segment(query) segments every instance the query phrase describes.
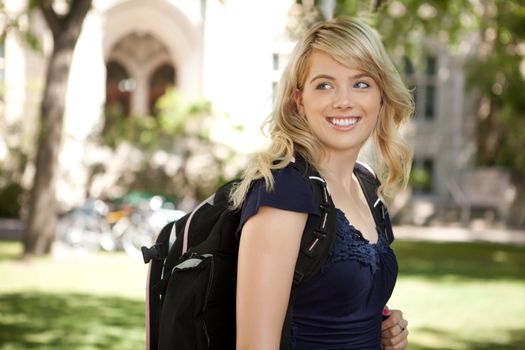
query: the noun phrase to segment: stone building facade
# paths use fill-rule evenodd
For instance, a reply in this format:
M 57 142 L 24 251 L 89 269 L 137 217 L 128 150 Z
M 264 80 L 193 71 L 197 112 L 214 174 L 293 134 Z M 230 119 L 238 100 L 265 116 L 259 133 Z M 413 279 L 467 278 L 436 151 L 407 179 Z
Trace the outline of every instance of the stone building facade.
M 75 51 L 68 88 L 65 122 L 65 136 L 60 162 L 62 168 L 75 173 L 62 172 L 59 199 L 79 202 L 82 198 L 87 176 L 82 171 L 83 160 L 87 155 L 86 140 L 104 122 L 104 106 L 113 103 L 119 104 L 127 115 L 151 115 L 156 101 L 171 84 L 190 99 L 202 98 L 210 101 L 216 114 L 225 114 L 245 127 L 244 135 L 235 139 L 224 136 L 240 150 L 250 152 L 260 147 L 259 125 L 271 110 L 272 95 L 293 44 L 286 31 L 290 10 L 295 2 L 290 0 L 247 1 L 242 0 L 95 0 L 87 17 Z M 472 160 L 475 153 L 473 115 L 465 89 L 462 57 L 452 57 L 445 49 L 430 46 L 422 64 L 405 63 L 405 76 L 414 89 L 417 102 L 416 116 L 404 131 L 415 149 L 414 169 L 419 171 L 423 179 L 413 192 L 416 199 L 430 203 L 457 201 L 454 194 L 460 191 L 464 170 L 472 168 Z M 31 138 L 12 141 L 7 131 L 18 125 L 23 131 L 20 135 L 34 135 L 34 123 L 26 121 L 36 120 L 37 108 L 44 76 L 45 54 L 50 53 L 51 39 L 39 14 L 34 14 L 28 22 L 43 44 L 43 55 L 28 49 L 20 39 L 13 35 L 7 37 L 0 51 L 0 76 L 5 87 L 2 104 L 2 124 L 4 140 L 0 141 L 0 161 L 5 161 L 7 144 L 19 143 L 27 149 Z M 5 3 L 14 11 L 22 7 L 20 1 L 9 0 Z

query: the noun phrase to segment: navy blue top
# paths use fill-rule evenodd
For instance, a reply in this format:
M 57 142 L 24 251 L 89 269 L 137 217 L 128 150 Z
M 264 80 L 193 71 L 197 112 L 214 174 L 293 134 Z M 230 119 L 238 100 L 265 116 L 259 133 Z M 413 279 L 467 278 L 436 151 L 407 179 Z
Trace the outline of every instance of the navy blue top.
M 337 208 L 336 236 L 326 262 L 319 274 L 298 287 L 295 303 L 293 307 L 291 345 L 293 349 L 380 349 L 382 311 L 392 293 L 396 281 L 398 268 L 396 258 L 388 244 L 384 233 L 378 231 L 378 243 L 370 244 L 355 227 L 350 224 L 342 211 Z M 238 235 L 247 220 L 257 213 L 259 207 L 266 206 L 292 211 L 308 213 L 307 227 L 313 225 L 319 213 L 311 188 L 307 181 L 295 168 L 289 166 L 274 173 L 275 187 L 273 192 L 266 191 L 264 181 L 259 179 L 251 189 L 243 206 Z

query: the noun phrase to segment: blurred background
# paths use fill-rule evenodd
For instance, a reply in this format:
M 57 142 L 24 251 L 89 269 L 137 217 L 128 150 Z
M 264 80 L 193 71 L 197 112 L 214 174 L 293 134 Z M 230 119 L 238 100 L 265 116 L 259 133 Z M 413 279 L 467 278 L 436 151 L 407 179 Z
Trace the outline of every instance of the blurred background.
M 179 218 L 226 181 L 240 175 L 250 154 L 266 145 L 259 127 L 271 110 L 278 81 L 297 38 L 316 21 L 340 15 L 363 17 L 375 26 L 414 96 L 417 111 L 403 131 L 415 150 L 410 185 L 389 204 L 397 239 L 394 245 L 400 264 L 400 277 L 389 307 L 403 309 L 410 326 L 410 349 L 525 349 L 525 1 L 519 0 L 265 0 L 1 0 L 0 9 L 0 282 L 0 349 L 144 349 L 144 293 L 147 267 L 140 261 L 140 246 L 150 244 L 166 222 Z M 374 164 L 374 154 L 367 152 L 365 161 Z

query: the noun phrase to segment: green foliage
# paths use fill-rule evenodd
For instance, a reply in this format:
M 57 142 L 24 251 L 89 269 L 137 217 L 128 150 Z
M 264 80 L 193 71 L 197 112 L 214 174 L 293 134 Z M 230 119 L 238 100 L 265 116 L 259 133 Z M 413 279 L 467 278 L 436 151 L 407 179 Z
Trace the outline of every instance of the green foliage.
M 335 15 L 355 15 L 367 18 L 375 25 L 393 56 L 399 58 L 407 56 L 414 62 L 424 62 L 421 57 L 426 55 L 428 41 L 447 47 L 452 54 L 461 53 L 466 44 L 474 49 L 465 59 L 468 86 L 478 99 L 474 110 L 483 110 L 483 114 L 478 115 L 478 164 L 483 165 L 496 165 L 505 166 L 525 172 L 525 102 L 523 95 L 525 84 L 525 2 L 519 1 L 430 0 L 398 0 L 386 1 L 373 14 L 371 11 L 374 1 L 338 0 Z
M 239 154 L 225 143 L 216 141 L 210 136 L 219 116 L 212 115 L 210 102 L 204 101 L 190 102 L 176 90 L 172 89 L 159 99 L 157 106 L 158 116 L 138 116 L 126 117 L 117 109 L 109 109 L 106 114 L 106 121 L 101 137 L 103 144 L 109 146 L 118 152 L 118 147 L 125 144 L 131 145 L 141 152 L 144 160 L 139 169 L 130 169 L 130 174 L 123 174 L 122 179 L 128 190 L 140 190 L 167 195 L 180 200 L 184 198 L 194 200 L 204 199 L 220 185 L 238 174 L 240 169 L 231 171 L 231 161 Z M 232 124 L 229 132 L 233 134 L 243 131 Z M 155 160 L 159 157 L 165 160 L 161 165 Z
M 428 192 L 431 190 L 432 186 L 431 180 L 431 175 L 429 171 L 425 169 L 417 169 L 413 168 L 410 174 L 409 183 L 413 189 L 417 191 Z
M 22 151 L 20 147 L 14 147 L 8 144 L 8 156 L 6 160 L 0 163 L 0 217 L 19 217 L 23 201 L 26 194 L 26 190 L 21 184 L 22 176 L 28 161 L 28 155 Z M 6 134 L 0 133 L 0 137 L 8 134 L 15 135 L 19 133 L 16 126 L 12 126 L 6 129 Z M 13 140 L 13 138 L 6 138 L 4 139 L 8 142 Z
M 12 217 L 14 218 L 19 217 L 21 207 L 22 197 L 25 192 L 24 188 L 18 183 L 14 182 L 10 182 L 4 187 L 0 189 L 0 217 Z
M 10 11 L 7 11 L 6 7 L 3 1 L 0 2 L 0 40 L 3 42 L 8 32 L 12 32 L 18 34 L 30 48 L 38 52 L 42 52 L 42 47 L 39 39 L 37 35 L 31 31 L 31 28 L 26 28 L 26 25 L 22 25 L 21 23 L 25 22 L 25 17 L 30 16 L 32 11 L 34 10 L 38 1 L 45 1 L 43 0 L 31 0 L 26 9 L 27 10 L 15 14 Z
M 163 128 L 174 134 L 188 136 L 194 134 L 204 138 L 208 138 L 206 125 L 206 121 L 213 117 L 211 115 L 211 104 L 207 101 L 198 101 L 191 103 L 175 90 L 171 89 L 159 99 L 157 106 L 159 113 L 158 119 Z
M 481 44 L 477 55 L 470 60 L 466 68 L 468 75 L 468 85 L 481 96 L 481 100 L 486 106 L 479 115 L 478 127 L 479 141 L 481 151 L 478 155 L 478 160 L 480 164 L 505 166 L 514 168 L 525 172 L 525 155 L 522 151 L 525 147 L 525 103 L 523 96 L 525 84 L 525 5 L 509 1 L 500 1 L 494 3 L 490 13 L 480 22 Z
M 115 148 L 123 142 L 128 142 L 145 151 L 152 151 L 158 149 L 172 149 L 178 138 L 191 137 L 196 137 L 200 139 L 207 139 L 209 130 L 205 128 L 207 119 L 214 118 L 210 115 L 211 109 L 210 104 L 204 100 L 190 103 L 176 90 L 172 89 L 159 99 L 157 106 L 160 113 L 156 116 L 136 116 L 126 117 L 118 105 L 112 106 L 106 110 L 105 124 L 102 133 L 102 144 Z
M 375 2 L 370 0 L 366 1 L 345 0 L 341 0 L 337 1 L 336 10 L 336 15 L 351 14 L 349 15 L 364 17 L 371 17 Z
M 160 130 L 157 120 L 149 117 L 143 117 L 129 118 L 124 116 L 118 105 L 106 109 L 105 118 L 105 124 L 101 136 L 102 144 L 109 146 L 114 149 L 125 141 L 127 141 L 140 148 L 146 149 L 152 146 L 152 141 L 156 133 L 160 131 Z

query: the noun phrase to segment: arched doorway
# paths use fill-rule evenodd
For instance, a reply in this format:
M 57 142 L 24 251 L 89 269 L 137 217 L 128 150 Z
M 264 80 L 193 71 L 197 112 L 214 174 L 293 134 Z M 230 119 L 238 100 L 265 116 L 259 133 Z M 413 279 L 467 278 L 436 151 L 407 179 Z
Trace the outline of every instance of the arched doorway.
M 176 85 L 176 73 L 174 67 L 170 64 L 161 64 L 152 74 L 149 83 L 149 111 L 151 115 L 156 115 L 158 111 L 156 104 L 158 100 L 166 91 L 170 87 Z
M 175 84 L 175 69 L 168 51 L 165 45 L 151 33 L 145 32 L 133 32 L 126 35 L 116 43 L 110 52 L 108 59 L 108 89 L 111 83 L 112 89 L 116 89 L 130 98 L 130 102 L 127 115 L 145 116 L 150 115 L 155 112 L 154 107 L 155 103 L 160 96 L 165 92 L 167 87 Z M 122 71 L 117 83 L 110 81 L 109 66 L 118 61 L 127 73 L 124 78 Z
M 117 61 L 110 61 L 106 66 L 107 75 L 106 86 L 106 111 L 111 111 L 111 113 L 118 114 L 129 117 L 131 109 L 131 93 L 134 88 L 134 81 L 130 77 L 125 68 Z
M 198 17 L 198 13 L 204 14 L 203 2 L 195 1 L 183 2 L 185 6 L 176 6 L 174 1 L 125 0 L 127 1 L 111 1 L 104 13 L 103 32 L 103 47 L 105 62 L 109 62 L 114 53 L 114 49 L 128 37 L 134 36 L 154 39 L 149 43 L 159 43 L 167 53 L 167 58 L 161 61 L 148 58 L 146 62 L 154 65 L 146 78 L 146 87 L 148 86 L 152 71 L 164 63 L 171 64 L 176 72 L 176 85 L 178 90 L 190 99 L 200 98 L 202 93 L 203 53 L 203 35 L 201 22 L 206 19 Z M 145 101 L 141 102 L 146 115 L 149 110 L 149 94 L 146 90 Z M 132 107 L 136 104 L 132 96 Z M 133 78 L 131 67 L 129 71 Z M 140 84 L 137 80 L 137 90 Z

